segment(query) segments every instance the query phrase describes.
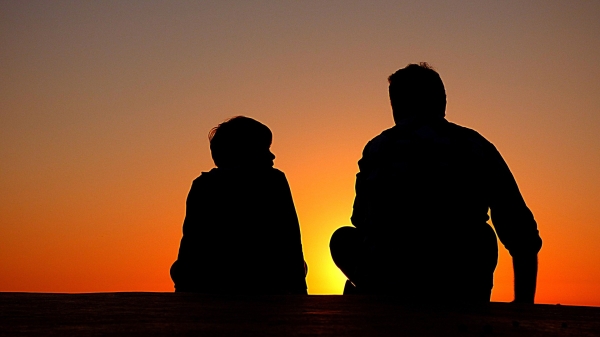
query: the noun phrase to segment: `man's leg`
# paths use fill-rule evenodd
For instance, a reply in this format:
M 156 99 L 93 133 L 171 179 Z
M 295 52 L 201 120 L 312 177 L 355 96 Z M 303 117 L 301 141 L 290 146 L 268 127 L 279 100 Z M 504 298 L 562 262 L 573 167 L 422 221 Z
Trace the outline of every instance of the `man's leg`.
M 173 264 L 170 269 L 170 276 L 174 283 L 175 292 L 201 292 L 206 287 L 200 287 L 198 280 L 199 280 L 198 276 L 194 273 L 190 273 L 190 267 L 178 260 L 176 260 Z
M 469 249 L 463 252 L 464 268 L 462 272 L 463 276 L 463 283 L 459 285 L 460 292 L 464 294 L 462 300 L 469 302 L 489 302 L 493 285 L 493 277 L 498 259 L 498 248 L 496 235 L 493 229 L 489 225 L 477 227 L 477 230 L 470 239 L 470 244 L 463 246 Z
M 353 294 L 358 292 L 351 280 L 355 279 L 355 273 L 358 261 L 360 247 L 364 238 L 355 227 L 345 226 L 336 230 L 332 236 L 330 242 L 330 251 L 334 262 L 342 272 L 348 279 L 344 288 L 344 294 Z
M 184 292 L 188 291 L 185 287 L 181 285 L 182 272 L 181 267 L 179 261 L 176 260 L 172 265 L 170 269 L 170 276 L 174 283 L 175 292 Z

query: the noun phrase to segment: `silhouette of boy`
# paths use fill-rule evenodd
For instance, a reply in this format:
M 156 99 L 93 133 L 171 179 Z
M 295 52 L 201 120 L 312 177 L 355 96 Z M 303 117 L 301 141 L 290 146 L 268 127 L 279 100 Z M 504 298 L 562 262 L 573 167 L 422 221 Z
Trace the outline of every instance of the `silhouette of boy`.
M 230 293 L 286 293 L 307 294 L 305 266 L 299 224 L 288 182 L 283 172 L 273 168 L 274 155 L 270 151 L 272 133 L 268 127 L 254 119 L 239 116 L 223 122 L 209 132 L 211 155 L 217 167 L 203 173 L 193 181 L 186 203 L 186 214 L 183 226 L 183 233 L 178 256 L 170 271 L 177 292 Z
M 500 154 L 491 143 L 475 131 L 449 122 L 445 119 L 446 95 L 440 75 L 425 63 L 409 65 L 389 76 L 389 92 L 395 125 L 368 142 L 363 152 L 356 181 L 356 195 L 351 220 L 354 227 L 342 227 L 333 234 L 330 245 L 333 260 L 348 278 L 344 293 L 379 293 L 394 294 L 408 301 L 449 301 L 486 302 L 490 300 L 494 272 L 498 255 L 496 234 L 487 222 L 489 209 L 496 233 L 513 258 L 515 290 L 515 302 L 533 303 L 537 277 L 537 254 L 542 244 L 533 215 L 524 202 L 513 176 Z

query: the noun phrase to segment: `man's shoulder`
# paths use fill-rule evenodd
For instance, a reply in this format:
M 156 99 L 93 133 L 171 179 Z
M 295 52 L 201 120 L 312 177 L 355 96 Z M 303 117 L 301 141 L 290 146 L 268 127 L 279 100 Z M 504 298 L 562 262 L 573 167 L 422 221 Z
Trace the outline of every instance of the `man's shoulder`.
M 450 130 L 455 133 L 466 137 L 470 137 L 476 139 L 487 141 L 480 133 L 472 129 L 449 121 L 446 121 L 445 126 Z
M 363 156 L 376 156 L 382 153 L 386 153 L 391 150 L 399 146 L 409 146 L 426 142 L 453 144 L 460 147 L 469 148 L 476 153 L 486 156 L 490 153 L 496 151 L 494 145 L 478 132 L 470 128 L 450 122 L 445 119 L 441 119 L 432 123 L 427 123 L 416 126 L 397 125 L 383 131 L 368 142 L 363 151 Z
M 491 144 L 487 139 L 478 132 L 472 129 L 443 119 L 431 125 L 425 124 L 423 126 L 431 129 L 432 132 L 438 132 L 450 137 L 461 138 Z M 405 133 L 409 132 L 412 133 L 418 128 L 408 128 L 401 126 L 394 126 L 383 131 L 378 135 L 371 139 L 367 144 L 367 146 L 377 146 L 394 140 Z
M 378 135 L 369 140 L 365 146 L 364 150 L 367 151 L 376 151 L 386 144 L 387 143 L 388 143 L 394 138 L 394 134 L 396 131 L 394 127 L 382 131 L 379 135 Z
M 462 149 L 467 149 L 470 153 L 483 160 L 489 163 L 494 163 L 491 165 L 496 165 L 503 161 L 502 156 L 495 145 L 478 132 L 474 130 L 454 123 L 448 122 L 448 127 L 449 133 L 454 140 L 455 145 Z
M 487 139 L 477 131 L 467 127 L 456 124 L 451 122 L 447 122 L 447 129 L 448 127 L 450 137 L 454 138 L 460 141 L 465 143 L 469 143 L 472 147 L 481 149 L 490 150 L 495 149 L 494 145 Z

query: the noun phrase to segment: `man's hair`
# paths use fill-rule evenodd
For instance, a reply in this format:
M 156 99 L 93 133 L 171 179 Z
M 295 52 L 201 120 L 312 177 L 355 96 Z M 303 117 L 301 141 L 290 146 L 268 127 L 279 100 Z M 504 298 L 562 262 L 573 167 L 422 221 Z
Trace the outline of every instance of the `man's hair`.
M 409 64 L 404 68 L 400 69 L 388 77 L 390 100 L 395 121 L 408 117 L 419 117 L 423 118 L 432 117 L 445 117 L 446 95 L 444 85 L 439 75 L 430 65 L 425 62 L 417 64 Z
M 236 116 L 225 121 L 212 129 L 209 133 L 210 148 L 212 157 L 215 163 L 218 167 L 222 167 L 241 162 L 251 160 L 251 158 L 257 151 L 269 148 L 272 142 L 272 132 L 267 126 L 251 118 L 243 116 Z

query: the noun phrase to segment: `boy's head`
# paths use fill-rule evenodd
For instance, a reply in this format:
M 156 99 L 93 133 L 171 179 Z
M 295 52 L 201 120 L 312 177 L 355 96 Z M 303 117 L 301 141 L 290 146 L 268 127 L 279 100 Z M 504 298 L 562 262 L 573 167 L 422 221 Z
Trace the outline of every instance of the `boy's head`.
M 265 125 L 251 118 L 242 116 L 238 116 L 227 120 L 211 130 L 209 134 L 210 147 L 212 156 L 216 166 L 220 168 L 249 167 L 272 167 L 275 156 L 271 153 L 269 149 L 272 142 L 272 134 L 270 129 Z
M 420 117 L 424 118 L 433 117 L 445 117 L 446 95 L 444 85 L 438 73 L 425 62 L 418 64 L 410 64 L 404 68 L 400 69 L 388 77 L 389 87 L 389 94 L 395 122 L 408 117 Z

